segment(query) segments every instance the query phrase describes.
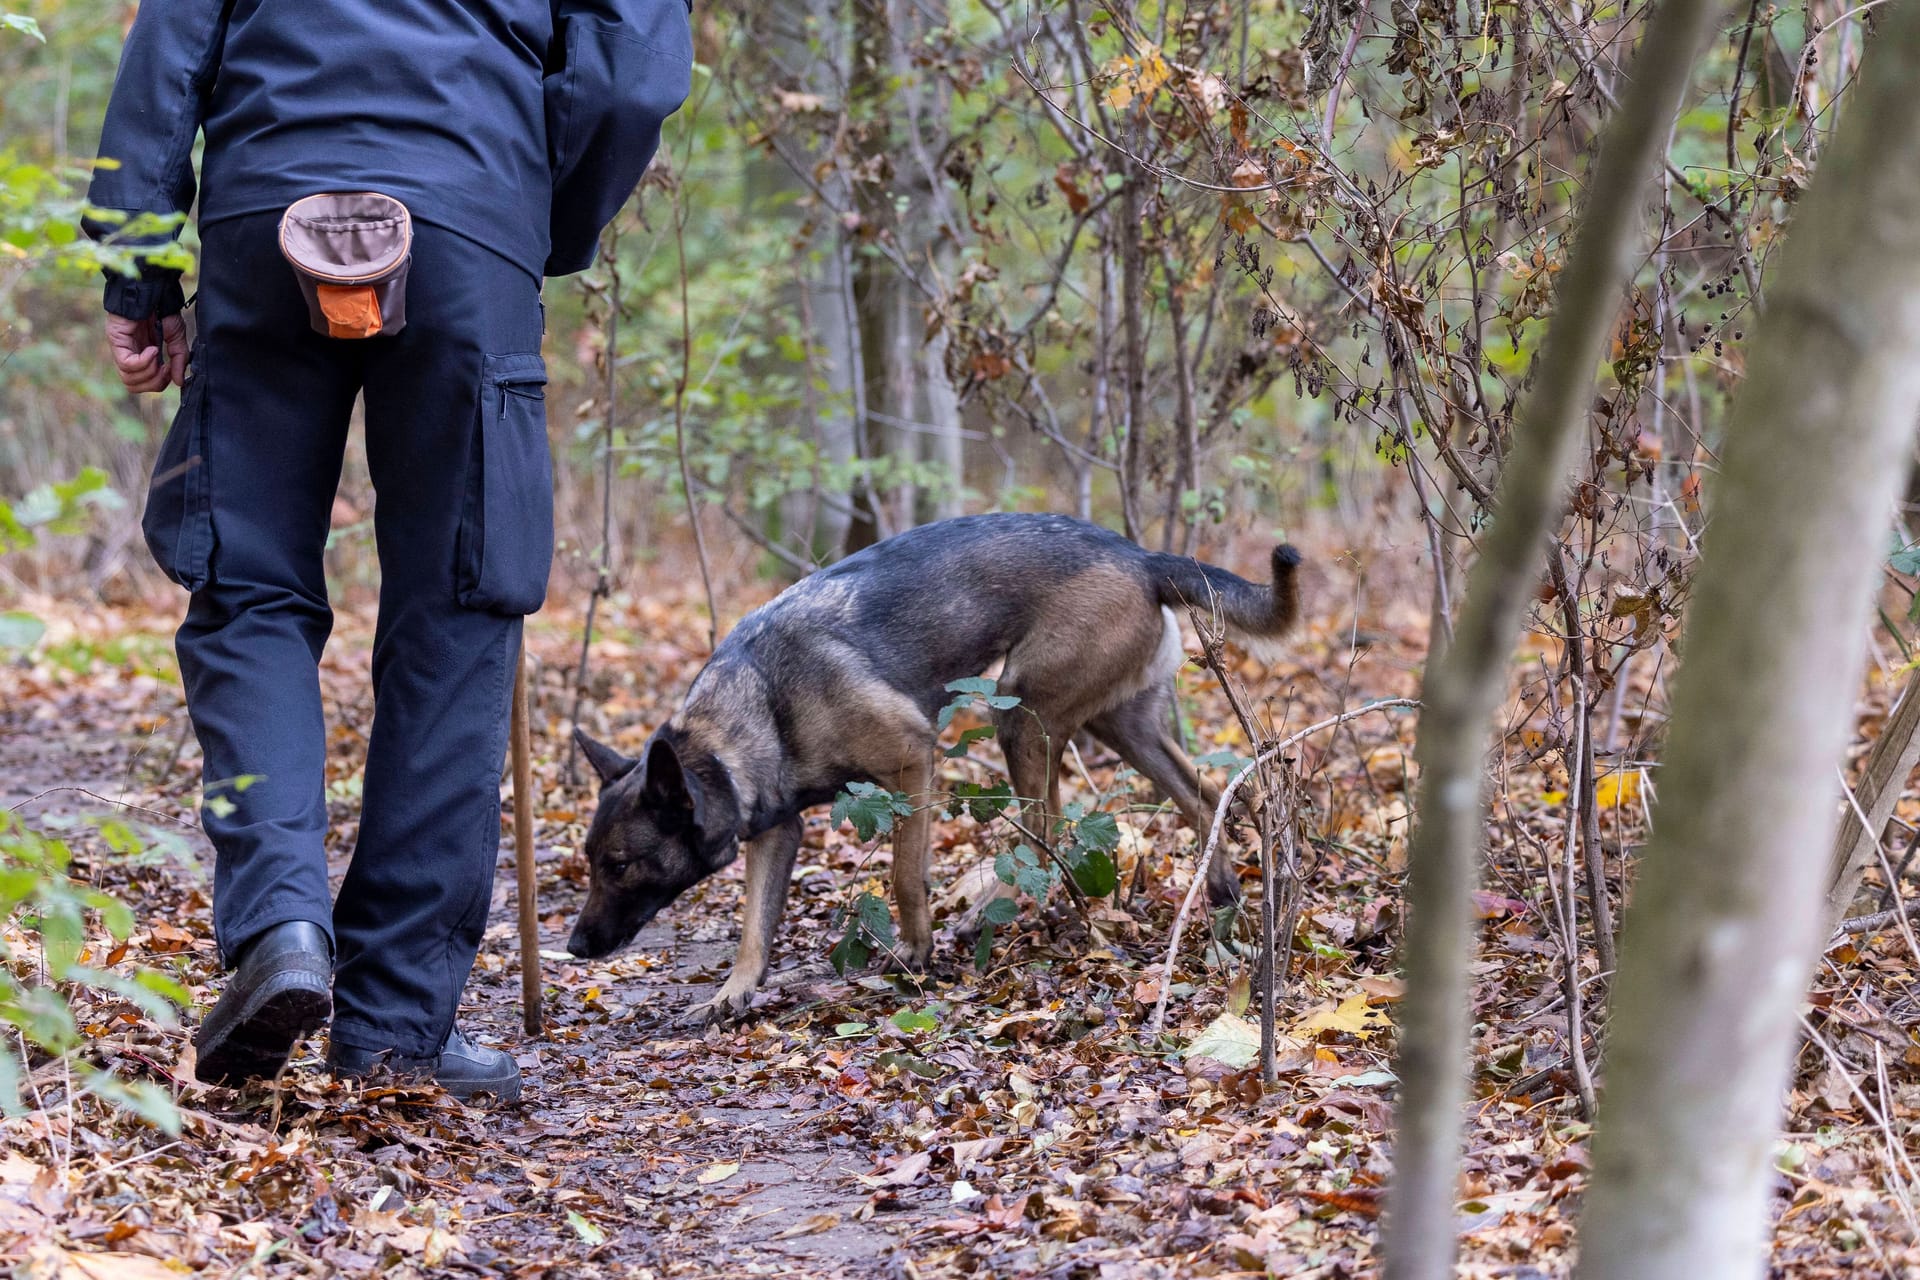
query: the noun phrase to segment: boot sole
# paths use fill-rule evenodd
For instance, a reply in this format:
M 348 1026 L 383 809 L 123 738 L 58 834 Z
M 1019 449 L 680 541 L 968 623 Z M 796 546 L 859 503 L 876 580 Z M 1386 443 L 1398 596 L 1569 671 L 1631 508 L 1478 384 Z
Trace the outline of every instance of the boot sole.
M 493 1081 L 457 1080 L 451 1082 L 441 1081 L 441 1086 L 449 1095 L 470 1103 L 484 1094 L 497 1104 L 517 1104 L 522 1098 L 522 1080 L 517 1072 L 511 1079 L 504 1077 Z
M 327 977 L 299 968 L 290 968 L 268 976 L 255 990 L 247 994 L 237 1013 L 223 1016 L 226 998 L 217 1003 L 194 1040 L 197 1053 L 196 1077 L 204 1084 L 232 1086 L 249 1079 L 271 1079 L 283 1069 L 295 1044 L 327 1024 L 333 1010 Z
M 471 1102 L 480 1095 L 487 1095 L 496 1103 L 511 1104 L 521 1101 L 523 1081 L 516 1066 L 513 1074 L 484 1080 L 471 1077 L 441 1078 L 429 1064 L 412 1061 L 396 1066 L 384 1056 L 364 1066 L 351 1066 L 338 1060 L 330 1049 L 327 1065 L 337 1079 L 366 1082 L 383 1076 L 398 1082 L 432 1082 L 449 1095 L 463 1102 Z

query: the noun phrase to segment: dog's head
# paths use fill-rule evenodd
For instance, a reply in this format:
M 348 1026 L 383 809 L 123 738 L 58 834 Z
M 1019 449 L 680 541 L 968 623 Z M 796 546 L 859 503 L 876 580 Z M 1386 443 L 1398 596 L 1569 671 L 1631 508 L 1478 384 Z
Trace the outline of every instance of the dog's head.
M 568 951 L 581 958 L 601 957 L 623 946 L 682 892 L 726 866 L 737 855 L 736 804 L 724 767 L 711 754 L 694 751 L 669 728 L 651 738 L 639 758 L 630 758 L 576 730 L 577 742 L 603 783 L 585 845 L 590 874 L 587 900 L 569 940 Z

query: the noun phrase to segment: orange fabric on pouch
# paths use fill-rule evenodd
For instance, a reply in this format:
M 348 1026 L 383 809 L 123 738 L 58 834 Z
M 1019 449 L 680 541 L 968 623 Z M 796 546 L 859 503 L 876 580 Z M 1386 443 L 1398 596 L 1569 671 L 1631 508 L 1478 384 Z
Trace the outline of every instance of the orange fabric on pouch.
M 312 330 L 331 339 L 360 339 L 398 334 L 406 325 L 406 287 L 411 259 L 412 215 L 398 199 L 376 192 L 320 193 L 294 202 L 281 217 L 279 245 L 295 274 L 308 310 Z
M 319 285 L 317 289 L 319 305 L 328 325 L 330 337 L 356 339 L 374 336 L 382 331 L 382 316 L 380 302 L 375 289 L 369 285 Z

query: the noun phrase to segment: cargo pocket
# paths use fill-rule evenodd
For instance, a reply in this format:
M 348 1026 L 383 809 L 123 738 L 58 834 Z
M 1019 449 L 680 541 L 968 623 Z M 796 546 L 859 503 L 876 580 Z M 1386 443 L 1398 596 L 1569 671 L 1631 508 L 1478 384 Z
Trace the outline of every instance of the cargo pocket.
M 209 442 L 206 371 L 203 347 L 196 347 L 189 356 L 189 374 L 176 415 L 161 445 L 154 468 L 142 521 L 143 536 L 154 559 L 169 579 L 193 592 L 208 585 L 214 540 L 208 458 Z
M 544 393 L 546 374 L 541 356 L 531 353 L 484 357 L 477 426 L 468 479 L 468 489 L 456 550 L 456 590 L 458 602 L 468 608 L 510 615 L 532 614 L 544 604 L 553 549 L 552 465 L 547 436 Z

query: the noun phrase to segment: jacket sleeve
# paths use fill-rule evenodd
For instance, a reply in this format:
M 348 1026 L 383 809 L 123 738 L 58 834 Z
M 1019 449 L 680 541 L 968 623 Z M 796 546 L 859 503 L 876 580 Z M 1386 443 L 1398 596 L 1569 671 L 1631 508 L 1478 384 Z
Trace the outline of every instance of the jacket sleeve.
M 126 243 L 163 245 L 177 235 L 177 227 L 149 235 L 123 234 L 127 222 L 143 214 L 184 215 L 192 206 L 197 187 L 191 161 L 195 136 L 205 116 L 207 100 L 217 72 L 230 0 L 143 0 L 127 39 L 105 117 L 99 155 L 106 163 L 95 170 L 87 199 L 94 208 L 124 216 L 86 219 L 86 229 L 97 241 L 115 237 Z M 104 300 L 107 311 L 137 319 L 179 312 L 182 300 L 178 269 L 144 265 L 138 278 L 108 272 Z
M 657 148 L 663 122 L 683 104 L 690 90 L 693 59 L 688 0 L 556 0 L 554 46 L 557 64 L 545 77 L 545 105 L 549 160 L 553 183 L 550 219 L 551 247 L 544 274 L 558 277 L 592 266 L 600 234 L 631 195 Z

